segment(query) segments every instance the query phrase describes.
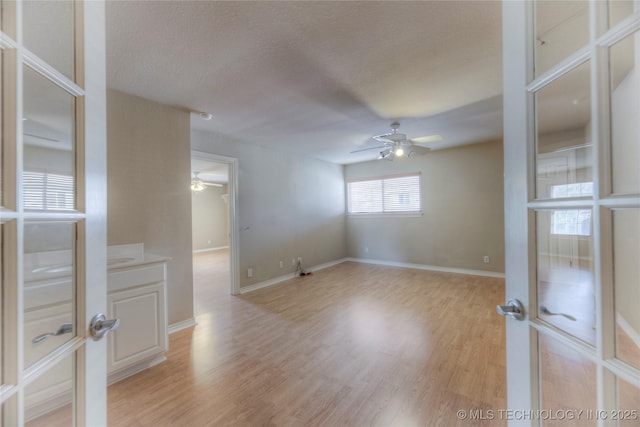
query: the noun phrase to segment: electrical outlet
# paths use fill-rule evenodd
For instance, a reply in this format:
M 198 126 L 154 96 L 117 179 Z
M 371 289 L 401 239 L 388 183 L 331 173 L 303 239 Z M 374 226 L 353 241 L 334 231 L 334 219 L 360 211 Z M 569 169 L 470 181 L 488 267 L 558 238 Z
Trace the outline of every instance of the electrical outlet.
M 284 265 L 283 261 L 279 261 L 279 267 L 281 270 L 284 266 Z
M 247 270 L 247 276 L 248 278 L 252 278 L 253 276 L 253 268 L 251 267 L 250 266 Z
M 488 256 L 484 256 L 483 258 L 483 262 L 486 263 L 490 263 L 490 257 Z

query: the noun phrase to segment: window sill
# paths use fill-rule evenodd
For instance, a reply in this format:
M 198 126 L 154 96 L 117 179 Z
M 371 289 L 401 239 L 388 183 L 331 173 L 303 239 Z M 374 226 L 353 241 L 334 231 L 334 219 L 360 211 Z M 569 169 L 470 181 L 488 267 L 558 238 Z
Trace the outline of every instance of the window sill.
M 347 217 L 358 218 L 415 218 L 424 216 L 424 211 L 418 212 L 402 212 L 380 213 L 347 213 Z

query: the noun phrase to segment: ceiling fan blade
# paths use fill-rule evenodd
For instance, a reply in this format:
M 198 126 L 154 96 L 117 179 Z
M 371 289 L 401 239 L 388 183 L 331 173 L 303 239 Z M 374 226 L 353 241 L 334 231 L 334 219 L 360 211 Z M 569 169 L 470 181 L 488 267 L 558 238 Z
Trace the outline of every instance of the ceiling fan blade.
M 425 154 L 431 151 L 431 149 L 430 148 L 417 145 L 413 145 L 410 149 L 413 153 L 415 155 L 420 155 Z
M 380 146 L 365 148 L 357 150 L 356 150 L 349 153 L 354 153 L 371 150 L 376 149 L 386 148 L 389 146 L 385 145 L 384 146 Z
M 385 133 L 380 135 L 372 136 L 373 139 L 383 138 L 387 138 L 392 135 L 394 134 L 392 133 Z
M 426 143 L 442 141 L 443 139 L 441 135 L 428 135 L 430 136 L 426 136 L 415 138 L 410 139 L 411 142 L 415 144 L 426 144 Z
M 202 184 L 208 186 L 219 187 L 223 187 L 223 184 L 216 183 L 212 183 L 201 181 Z
M 388 137 L 390 134 L 386 135 L 381 135 L 372 137 L 373 140 L 383 143 L 388 144 L 394 144 L 394 141 L 388 138 Z

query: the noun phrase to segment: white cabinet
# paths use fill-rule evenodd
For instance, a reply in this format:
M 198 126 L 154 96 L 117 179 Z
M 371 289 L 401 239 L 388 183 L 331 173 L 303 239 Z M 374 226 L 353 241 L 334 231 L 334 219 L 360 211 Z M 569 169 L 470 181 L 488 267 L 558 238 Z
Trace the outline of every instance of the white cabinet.
M 121 322 L 118 331 L 107 334 L 109 384 L 164 361 L 168 345 L 166 309 L 166 258 L 145 254 L 141 244 L 108 247 L 108 298 L 107 319 L 119 318 Z M 75 288 L 72 274 L 73 256 L 72 251 L 50 251 L 26 254 L 24 264 L 24 327 L 22 332 L 24 337 L 23 359 L 25 367 L 35 366 L 42 357 L 53 352 L 75 337 L 73 309 Z M 25 388 L 25 419 L 28 421 L 71 402 L 74 360 L 65 357 L 56 366 L 34 380 Z M 53 334 L 63 325 L 69 324 L 71 329 L 59 334 Z
M 166 284 L 166 262 L 159 262 L 128 266 L 110 266 L 108 273 L 108 309 L 107 318 L 120 318 L 120 327 L 115 332 L 108 334 L 108 364 L 109 384 L 118 381 L 165 360 L 165 353 L 168 349 L 165 288 Z

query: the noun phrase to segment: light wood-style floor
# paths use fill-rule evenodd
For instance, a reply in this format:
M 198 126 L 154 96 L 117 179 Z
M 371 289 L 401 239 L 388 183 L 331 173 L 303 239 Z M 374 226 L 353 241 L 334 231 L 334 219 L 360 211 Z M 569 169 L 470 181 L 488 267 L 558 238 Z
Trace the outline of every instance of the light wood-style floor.
M 474 425 L 457 419 L 457 409 L 505 409 L 505 374 L 504 319 L 495 314 L 495 305 L 504 302 L 504 280 L 352 263 L 345 263 L 239 297 L 230 296 L 228 282 L 212 287 L 214 259 L 195 258 L 196 306 L 198 326 L 171 335 L 168 361 L 109 387 L 109 426 L 370 426 L 437 426 Z M 503 425 L 502 421 L 494 420 L 491 425 Z

